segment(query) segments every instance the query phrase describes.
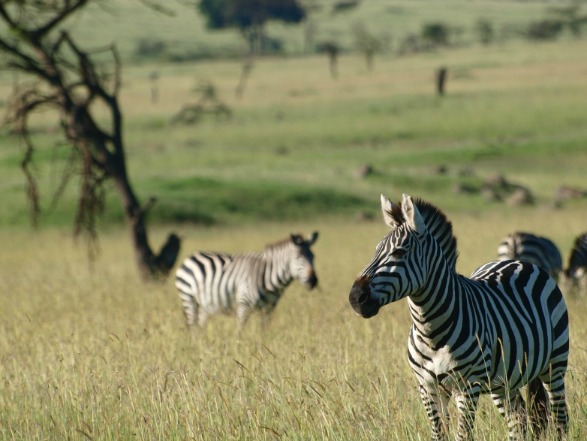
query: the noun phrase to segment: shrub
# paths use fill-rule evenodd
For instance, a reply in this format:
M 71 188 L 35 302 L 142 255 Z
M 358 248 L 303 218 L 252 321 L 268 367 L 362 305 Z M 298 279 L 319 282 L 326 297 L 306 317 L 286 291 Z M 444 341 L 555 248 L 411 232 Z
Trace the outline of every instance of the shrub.
M 563 30 L 563 23 L 559 20 L 547 19 L 543 19 L 538 21 L 532 22 L 529 24 L 525 34 L 529 40 L 554 40 L 560 35 Z

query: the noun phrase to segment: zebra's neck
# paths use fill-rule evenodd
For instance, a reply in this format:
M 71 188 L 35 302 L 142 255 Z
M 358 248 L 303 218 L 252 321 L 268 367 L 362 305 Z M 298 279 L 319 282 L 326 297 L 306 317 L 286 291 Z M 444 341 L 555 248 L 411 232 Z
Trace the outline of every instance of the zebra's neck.
M 414 329 L 419 339 L 433 350 L 446 345 L 456 338 L 455 329 L 459 329 L 459 335 L 467 334 L 474 331 L 470 328 L 469 314 L 473 312 L 467 308 L 468 300 L 466 296 L 467 290 L 463 287 L 470 281 L 457 273 L 453 267 L 444 259 L 439 259 L 432 263 L 429 279 L 425 289 L 418 293 L 409 297 L 408 302 Z
M 261 257 L 264 267 L 261 273 L 262 280 L 260 280 L 262 288 L 266 292 L 279 293 L 290 284 L 293 279 L 290 268 L 290 260 L 288 243 L 284 245 L 270 247 L 262 252 Z

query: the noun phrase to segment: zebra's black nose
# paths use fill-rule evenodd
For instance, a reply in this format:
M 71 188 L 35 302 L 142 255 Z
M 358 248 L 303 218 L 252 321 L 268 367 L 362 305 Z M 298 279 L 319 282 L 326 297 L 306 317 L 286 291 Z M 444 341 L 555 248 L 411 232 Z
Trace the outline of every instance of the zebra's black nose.
M 372 317 L 378 313 L 380 307 L 377 301 L 371 298 L 370 293 L 368 280 L 364 278 L 359 278 L 354 282 L 349 295 L 349 302 L 354 311 L 363 317 L 366 318 Z

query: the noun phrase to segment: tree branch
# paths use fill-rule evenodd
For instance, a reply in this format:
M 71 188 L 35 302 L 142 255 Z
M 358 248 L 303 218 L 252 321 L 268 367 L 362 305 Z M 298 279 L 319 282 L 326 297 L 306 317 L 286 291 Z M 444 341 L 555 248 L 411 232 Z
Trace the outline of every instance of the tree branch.
M 37 41 L 54 28 L 74 12 L 78 9 L 86 5 L 89 0 L 78 0 L 74 1 L 68 0 L 64 0 L 64 8 L 59 12 L 50 20 L 42 26 L 36 29 L 30 33 L 31 38 L 35 41 Z

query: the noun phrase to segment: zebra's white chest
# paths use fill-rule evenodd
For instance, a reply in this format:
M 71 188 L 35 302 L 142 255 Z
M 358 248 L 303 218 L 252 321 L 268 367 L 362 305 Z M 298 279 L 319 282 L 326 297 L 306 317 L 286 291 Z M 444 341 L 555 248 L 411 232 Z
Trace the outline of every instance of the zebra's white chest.
M 426 384 L 431 388 L 435 388 L 441 385 L 446 389 L 451 390 L 459 387 L 461 378 L 453 374 L 458 370 L 459 363 L 451 352 L 450 346 L 445 346 L 437 349 L 433 349 L 421 339 L 417 337 L 410 342 L 409 348 L 410 356 L 410 361 L 412 368 L 423 383 Z
M 431 358 L 426 364 L 428 365 L 427 368 L 438 376 L 450 372 L 457 366 L 457 362 L 451 354 L 449 346 L 444 347 L 439 349 L 440 350 L 433 351 L 428 348 L 426 348 L 428 351 L 427 356 Z

